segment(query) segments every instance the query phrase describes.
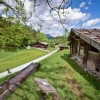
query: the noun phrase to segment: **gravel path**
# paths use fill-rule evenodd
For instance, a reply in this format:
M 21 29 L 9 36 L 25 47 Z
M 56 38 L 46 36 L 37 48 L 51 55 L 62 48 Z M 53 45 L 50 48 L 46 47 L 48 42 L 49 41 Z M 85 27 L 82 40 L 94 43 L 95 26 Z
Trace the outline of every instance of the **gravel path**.
M 41 57 L 29 62 L 19 66 L 15 68 L 11 69 L 10 70 L 11 73 L 8 73 L 8 71 L 6 71 L 2 73 L 0 73 L 0 78 L 3 78 L 9 75 L 19 71 L 23 69 L 32 63 L 39 62 L 43 60 L 53 54 L 59 50 L 60 49 L 57 49 L 53 51 L 46 55 Z

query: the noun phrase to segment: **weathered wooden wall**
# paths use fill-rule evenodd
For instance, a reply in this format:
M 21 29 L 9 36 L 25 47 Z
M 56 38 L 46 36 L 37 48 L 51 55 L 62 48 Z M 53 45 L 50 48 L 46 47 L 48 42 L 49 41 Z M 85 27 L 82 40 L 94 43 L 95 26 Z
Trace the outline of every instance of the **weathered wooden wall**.
M 32 46 L 34 47 L 47 49 L 48 45 L 46 45 L 39 43 L 37 43 Z
M 75 55 L 77 52 L 77 42 L 74 38 L 72 41 L 72 55 Z
M 87 66 L 93 70 L 95 71 L 96 68 L 100 69 L 100 53 L 92 52 L 94 51 L 89 51 L 88 54 Z

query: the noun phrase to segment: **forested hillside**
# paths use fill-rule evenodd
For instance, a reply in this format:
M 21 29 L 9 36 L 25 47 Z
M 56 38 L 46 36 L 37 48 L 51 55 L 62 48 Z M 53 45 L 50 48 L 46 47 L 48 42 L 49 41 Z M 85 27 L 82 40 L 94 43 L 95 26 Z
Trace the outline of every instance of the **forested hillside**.
M 8 18 L 4 18 L 0 16 L 0 48 L 4 49 L 14 47 L 24 47 L 32 44 L 36 42 L 42 41 L 46 41 L 48 40 L 45 34 L 39 31 L 37 31 L 32 27 L 26 26 L 19 21 L 18 20 L 14 20 L 14 23 L 13 20 L 11 21 L 10 22 Z

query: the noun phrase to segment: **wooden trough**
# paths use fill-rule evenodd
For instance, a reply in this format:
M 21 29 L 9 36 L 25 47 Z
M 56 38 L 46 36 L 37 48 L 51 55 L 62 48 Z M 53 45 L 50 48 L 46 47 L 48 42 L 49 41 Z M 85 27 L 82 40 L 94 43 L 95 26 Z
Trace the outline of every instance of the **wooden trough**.
M 26 80 L 28 76 L 32 75 L 37 69 L 39 66 L 40 68 L 40 63 L 33 63 L 35 64 L 32 63 L 24 69 L 22 70 L 14 76 L 12 77 L 8 80 L 2 84 L 0 86 L 0 100 L 4 100 L 5 96 L 6 97 L 16 89 L 20 84 Z
M 59 100 L 59 97 L 56 90 L 46 79 L 36 78 L 35 77 L 35 82 L 36 82 L 40 90 L 41 94 L 41 100 L 46 100 L 46 93 L 51 93 L 53 96 L 53 100 Z

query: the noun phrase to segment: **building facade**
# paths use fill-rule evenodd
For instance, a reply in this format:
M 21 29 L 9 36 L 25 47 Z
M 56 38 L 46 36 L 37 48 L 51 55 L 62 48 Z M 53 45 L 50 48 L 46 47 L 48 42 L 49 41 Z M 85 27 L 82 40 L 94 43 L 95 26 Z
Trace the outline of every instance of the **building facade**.
M 92 73 L 98 73 L 96 74 L 100 75 L 100 29 L 71 29 L 70 34 L 68 39 L 70 42 L 70 52 L 73 58 L 77 60 L 79 64 L 83 66 L 86 69 L 91 70 Z

